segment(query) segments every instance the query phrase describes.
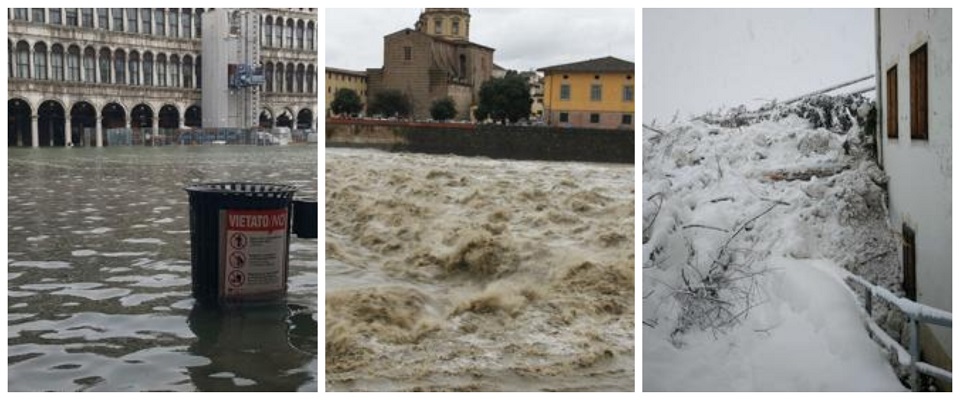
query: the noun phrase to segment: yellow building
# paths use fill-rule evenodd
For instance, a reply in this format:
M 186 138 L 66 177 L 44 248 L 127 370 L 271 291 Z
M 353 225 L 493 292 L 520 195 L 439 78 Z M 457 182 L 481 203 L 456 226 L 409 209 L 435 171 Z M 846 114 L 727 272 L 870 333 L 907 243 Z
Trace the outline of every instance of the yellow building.
M 542 68 L 538 70 L 544 73 L 544 116 L 546 124 L 553 126 L 584 127 L 612 129 L 634 129 L 634 63 L 612 57 L 605 57 L 573 63 Z
M 339 89 L 346 88 L 355 91 L 364 103 L 364 111 L 366 110 L 367 88 L 367 74 L 363 71 L 354 71 L 336 68 L 326 67 L 326 114 L 331 117 L 332 113 L 330 106 L 335 97 L 336 93 Z

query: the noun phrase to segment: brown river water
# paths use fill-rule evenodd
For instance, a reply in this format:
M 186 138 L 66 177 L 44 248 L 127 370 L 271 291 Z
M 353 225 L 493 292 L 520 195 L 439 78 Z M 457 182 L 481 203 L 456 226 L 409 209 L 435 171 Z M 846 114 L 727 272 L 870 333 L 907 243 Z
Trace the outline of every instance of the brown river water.
M 634 391 L 635 323 L 634 165 L 517 161 L 416 154 L 393 154 L 374 150 L 326 149 L 325 311 L 326 389 L 332 391 L 426 390 L 489 391 Z

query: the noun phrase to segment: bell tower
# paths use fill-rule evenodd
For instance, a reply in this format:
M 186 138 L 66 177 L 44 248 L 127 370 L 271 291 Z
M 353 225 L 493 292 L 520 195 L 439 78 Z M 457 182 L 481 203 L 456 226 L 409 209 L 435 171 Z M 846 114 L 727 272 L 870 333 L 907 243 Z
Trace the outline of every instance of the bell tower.
M 426 34 L 439 37 L 450 40 L 461 41 L 469 41 L 469 28 L 470 18 L 469 9 L 465 8 L 426 8 L 421 14 L 415 26 L 417 30 Z

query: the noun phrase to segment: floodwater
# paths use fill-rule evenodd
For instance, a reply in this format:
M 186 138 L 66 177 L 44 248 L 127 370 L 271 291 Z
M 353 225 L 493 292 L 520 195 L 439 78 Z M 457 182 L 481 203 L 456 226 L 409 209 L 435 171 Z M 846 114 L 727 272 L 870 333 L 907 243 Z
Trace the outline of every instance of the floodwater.
M 634 293 L 634 165 L 515 161 L 417 154 L 393 154 L 372 150 L 326 149 L 325 387 L 332 391 L 426 390 L 431 391 L 633 391 L 635 350 Z
M 191 296 L 188 196 L 182 189 L 186 183 L 235 180 L 291 183 L 317 196 L 317 146 L 278 147 L 217 146 L 149 148 L 144 147 L 33 149 L 9 149 L 8 238 L 8 386 L 10 391 L 230 391 L 317 391 L 317 239 L 291 238 L 287 305 L 224 314 L 196 306 Z

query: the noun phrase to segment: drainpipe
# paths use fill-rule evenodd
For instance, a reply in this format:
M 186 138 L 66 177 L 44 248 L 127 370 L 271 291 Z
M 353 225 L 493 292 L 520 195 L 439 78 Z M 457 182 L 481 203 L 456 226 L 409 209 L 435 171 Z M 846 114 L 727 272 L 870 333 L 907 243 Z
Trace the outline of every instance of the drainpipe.
M 875 40 L 876 46 L 875 50 L 876 88 L 876 100 L 877 104 L 875 105 L 876 113 L 875 142 L 876 140 L 878 166 L 882 170 L 884 169 L 883 146 L 882 140 L 885 135 L 881 134 L 881 128 L 886 129 L 884 123 L 882 102 L 883 84 L 883 75 L 881 73 L 881 24 L 880 15 L 881 11 L 878 7 L 875 11 Z

